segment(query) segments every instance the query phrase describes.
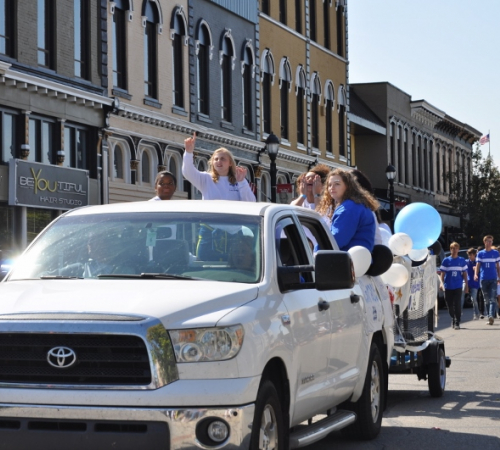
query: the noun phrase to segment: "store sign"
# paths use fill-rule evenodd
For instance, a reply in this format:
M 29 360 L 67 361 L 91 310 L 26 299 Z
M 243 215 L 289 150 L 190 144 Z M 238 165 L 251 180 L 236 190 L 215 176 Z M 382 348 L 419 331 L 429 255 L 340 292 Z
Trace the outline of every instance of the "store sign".
M 289 204 L 292 200 L 293 188 L 292 184 L 278 184 L 276 185 L 277 193 L 277 199 L 278 203 L 285 204 Z
M 17 159 L 11 159 L 9 163 L 9 205 L 34 207 L 39 208 L 66 210 L 88 205 L 89 193 L 89 178 L 88 171 L 25 161 Z

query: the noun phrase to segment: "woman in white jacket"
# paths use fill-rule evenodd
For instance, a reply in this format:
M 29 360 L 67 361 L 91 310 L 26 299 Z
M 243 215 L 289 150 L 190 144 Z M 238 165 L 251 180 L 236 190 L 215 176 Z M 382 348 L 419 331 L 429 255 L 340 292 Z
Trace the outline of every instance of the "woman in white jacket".
M 212 155 L 209 161 L 209 167 L 207 172 L 201 172 L 194 167 L 193 158 L 193 152 L 195 147 L 196 135 L 195 132 L 192 137 L 185 139 L 185 151 L 183 157 L 182 173 L 184 177 L 194 185 L 202 194 L 202 199 L 207 200 L 216 200 L 257 201 L 246 179 L 247 169 L 236 165 L 234 158 L 231 152 L 224 148 L 217 149 Z

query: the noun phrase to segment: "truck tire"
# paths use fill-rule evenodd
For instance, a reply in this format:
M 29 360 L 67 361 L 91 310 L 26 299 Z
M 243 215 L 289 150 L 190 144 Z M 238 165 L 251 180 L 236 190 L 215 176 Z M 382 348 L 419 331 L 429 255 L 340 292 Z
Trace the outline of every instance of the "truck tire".
M 356 413 L 357 419 L 353 424 L 343 430 L 343 433 L 350 437 L 363 440 L 370 440 L 375 438 L 381 430 L 383 410 L 384 408 L 386 391 L 384 369 L 383 361 L 378 346 L 374 343 L 371 344 L 369 362 L 362 394 L 356 403 L 346 403 L 341 406 Z
M 438 352 L 438 362 L 434 363 L 428 364 L 428 385 L 429 391 L 431 396 L 437 398 L 443 396 L 445 390 L 446 382 L 446 364 L 445 353 L 441 347 Z
M 265 380 L 261 385 L 257 397 L 250 444 L 250 450 L 258 450 L 262 449 L 269 450 L 285 450 L 284 428 L 283 417 L 280 400 L 276 389 L 271 381 Z

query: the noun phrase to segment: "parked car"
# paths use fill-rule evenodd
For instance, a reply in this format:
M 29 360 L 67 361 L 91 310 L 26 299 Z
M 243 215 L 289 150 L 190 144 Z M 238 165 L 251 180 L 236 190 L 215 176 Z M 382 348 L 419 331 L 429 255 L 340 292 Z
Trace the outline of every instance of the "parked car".
M 219 201 L 173 201 L 165 202 L 137 202 L 82 208 L 62 214 L 37 237 L 0 285 L 0 348 L 3 356 L 0 368 L 0 422 L 0 436 L 3 448 L 74 449 L 90 448 L 151 449 L 297 448 L 314 443 L 336 429 L 360 439 L 371 439 L 378 435 L 386 402 L 388 370 L 394 342 L 394 319 L 388 291 L 380 279 L 366 276 L 356 279 L 350 254 L 340 251 L 320 216 L 313 211 L 288 205 Z M 319 415 L 324 416 L 314 423 L 307 420 Z M 312 254 L 315 244 L 322 250 Z

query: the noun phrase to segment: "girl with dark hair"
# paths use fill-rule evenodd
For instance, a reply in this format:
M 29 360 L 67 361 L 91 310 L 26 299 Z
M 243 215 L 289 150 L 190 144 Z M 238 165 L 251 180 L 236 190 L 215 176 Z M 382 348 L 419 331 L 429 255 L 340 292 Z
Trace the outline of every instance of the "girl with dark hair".
M 340 249 L 345 251 L 354 246 L 360 245 L 365 247 L 371 252 L 374 246 L 376 222 L 373 212 L 378 209 L 379 203 L 373 196 L 360 186 L 352 174 L 342 169 L 336 169 L 328 174 L 326 187 L 317 210 L 325 219 L 330 226 L 331 231 Z
M 174 194 L 176 189 L 177 181 L 175 175 L 170 172 L 165 170 L 158 173 L 155 180 L 155 188 L 156 196 L 149 200 L 151 201 L 170 200 Z
M 325 181 L 327 176 L 330 171 L 329 167 L 323 164 L 319 164 L 311 169 L 307 172 L 300 175 L 296 183 L 297 190 L 299 193 L 299 197 L 291 202 L 292 205 L 306 207 L 314 210 L 321 197 Z

